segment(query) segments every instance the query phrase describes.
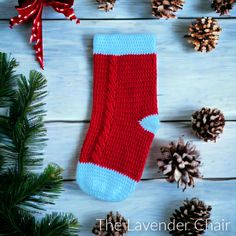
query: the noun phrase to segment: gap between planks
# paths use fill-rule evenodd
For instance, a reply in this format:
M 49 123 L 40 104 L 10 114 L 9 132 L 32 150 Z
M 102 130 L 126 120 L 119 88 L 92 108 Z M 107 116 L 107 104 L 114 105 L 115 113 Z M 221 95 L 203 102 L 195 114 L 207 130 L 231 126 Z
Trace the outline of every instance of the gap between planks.
M 203 178 L 198 180 L 209 181 L 227 181 L 236 180 L 236 177 L 232 178 L 234 177 L 230 178 Z M 140 182 L 143 182 L 155 180 L 166 180 L 166 178 L 164 177 L 156 177 L 158 178 L 153 178 L 141 179 Z M 76 180 L 74 179 L 63 179 L 63 182 L 67 183 L 68 182 L 73 182 Z M 172 184 L 177 184 L 175 183 L 169 183 Z
M 80 21 L 102 21 L 106 20 L 113 21 L 129 21 L 136 20 L 134 21 L 152 20 L 160 21 L 167 20 L 168 22 L 168 19 L 161 19 L 149 18 L 96 18 L 98 19 L 90 18 L 80 18 L 78 17 Z M 169 19 L 170 20 L 193 20 L 200 17 L 177 17 L 173 19 Z M 236 20 L 236 17 L 211 17 L 211 18 L 219 20 Z M 45 21 L 67 21 L 70 19 L 64 18 L 65 19 L 60 18 L 56 18 L 52 19 L 48 18 L 46 18 L 42 20 Z M 2 18 L 2 19 L 0 18 L 1 21 L 8 21 L 11 19 Z
M 82 120 L 86 121 L 90 119 L 92 100 L 92 40 L 94 35 L 98 33 L 121 33 L 139 33 L 141 28 L 142 32 L 152 32 L 159 36 L 159 90 L 160 120 L 189 120 L 193 111 L 199 109 L 203 106 L 218 107 L 222 109 L 227 119 L 236 119 L 235 102 L 236 98 L 233 83 L 235 63 L 232 59 L 236 57 L 235 51 L 233 50 L 234 44 L 232 40 L 236 32 L 234 31 L 235 20 L 222 20 L 221 23 L 224 28 L 222 33 L 221 42 L 215 51 L 211 54 L 205 55 L 195 53 L 191 47 L 183 37 L 189 24 L 188 20 L 168 21 L 109 21 L 106 20 L 102 21 L 85 21 L 79 26 L 67 21 L 46 21 L 44 29 L 45 35 L 45 50 L 46 54 L 45 61 L 47 65 L 44 73 L 48 80 L 48 87 L 49 95 L 46 100 L 48 113 L 47 120 Z M 13 53 L 17 60 L 27 61 L 28 63 L 20 65 L 19 70 L 24 73 L 32 68 L 39 69 L 34 59 L 34 53 L 25 39 L 29 37 L 29 32 L 30 28 L 27 26 L 15 28 L 13 31 L 9 30 L 6 20 L 4 30 L 2 50 Z M 8 39 L 14 36 L 19 38 L 13 48 Z M 58 37 L 61 27 L 63 23 L 66 34 L 62 37 Z M 222 71 L 222 57 L 224 57 L 225 67 L 224 74 Z M 64 68 L 58 74 L 59 64 L 64 64 Z M 218 96 L 224 92 L 228 95 L 223 97 Z M 173 74 L 169 72 L 170 66 L 175 73 Z M 60 94 L 69 94 L 63 98 Z M 198 74 L 200 65 L 202 73 Z M 208 89 L 202 89 L 203 84 Z M 196 94 L 199 89 L 203 92 Z M 58 47 L 62 48 L 63 50 L 58 51 Z M 176 96 L 176 94 L 181 94 L 181 96 Z M 148 30 L 146 26 L 148 22 Z
M 218 155 L 213 146 L 209 145 L 209 150 L 205 142 L 201 142 L 196 136 L 191 133 L 189 133 L 191 129 L 189 120 L 186 124 L 183 122 L 162 122 L 163 124 L 159 138 L 156 138 L 151 148 L 145 170 L 142 179 L 144 180 L 163 179 L 163 175 L 157 173 L 157 169 L 155 168 L 155 156 L 159 155 L 159 146 L 167 144 L 170 140 L 174 140 L 183 134 L 186 134 L 188 140 L 194 141 L 198 146 L 202 153 L 202 156 L 204 160 L 204 164 L 201 169 L 204 176 L 204 180 L 225 180 L 236 179 L 234 168 L 234 165 L 230 164 L 233 158 L 232 154 L 234 151 L 233 140 L 235 136 L 230 130 L 235 126 L 235 122 L 227 122 L 225 133 L 221 138 L 217 144 L 218 150 L 223 150 L 227 144 L 231 147 L 227 149 L 229 153 L 224 156 L 227 159 L 216 159 L 212 158 L 210 150 L 213 150 L 212 155 Z M 74 161 L 76 161 L 83 144 L 83 141 L 87 131 L 89 123 L 81 122 L 55 122 L 47 124 L 49 142 L 47 147 L 45 150 L 45 163 L 55 162 L 65 169 L 63 175 L 68 181 L 75 180 L 75 170 Z M 224 168 L 224 173 L 219 174 L 219 172 L 214 169 L 220 169 L 224 162 L 227 168 Z M 58 152 L 58 144 L 63 149 Z M 58 131 L 62 137 L 58 139 Z M 159 143 L 157 146 L 157 139 Z M 165 128 L 167 128 L 165 132 Z
M 73 123 L 71 124 L 76 123 L 90 123 L 90 120 L 45 120 L 46 125 L 47 124 L 56 123 Z M 190 122 L 190 120 L 168 120 L 167 119 L 159 121 L 165 123 L 173 123 L 186 122 Z M 229 122 L 236 122 L 236 120 L 227 120 L 227 119 L 224 121 Z

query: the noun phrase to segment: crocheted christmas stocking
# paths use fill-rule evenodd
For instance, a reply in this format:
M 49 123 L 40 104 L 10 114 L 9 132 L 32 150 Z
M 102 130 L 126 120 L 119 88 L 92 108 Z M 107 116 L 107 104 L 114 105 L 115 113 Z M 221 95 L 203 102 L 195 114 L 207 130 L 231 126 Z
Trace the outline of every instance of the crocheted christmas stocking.
M 115 34 L 113 35 L 96 35 L 94 39 L 94 82 L 93 105 L 92 116 L 90 125 L 81 153 L 77 169 L 76 178 L 78 183 L 83 191 L 99 199 L 110 201 L 119 201 L 124 199 L 134 190 L 137 183 L 141 178 L 151 143 L 157 130 L 159 125 L 157 105 L 157 100 L 156 83 L 157 79 L 156 62 L 156 38 L 154 35 L 144 34 L 132 35 Z

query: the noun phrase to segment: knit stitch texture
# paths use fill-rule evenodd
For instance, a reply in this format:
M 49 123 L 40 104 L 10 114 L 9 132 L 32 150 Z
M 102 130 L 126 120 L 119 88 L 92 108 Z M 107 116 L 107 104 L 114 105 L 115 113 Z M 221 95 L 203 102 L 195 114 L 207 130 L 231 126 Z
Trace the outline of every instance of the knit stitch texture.
M 149 34 L 112 34 L 108 35 L 96 35 L 94 39 L 94 74 L 93 107 L 90 126 L 83 145 L 77 169 L 77 181 L 83 191 L 99 199 L 110 201 L 119 201 L 127 198 L 130 193 L 134 191 L 137 183 L 141 178 L 149 150 L 155 133 L 159 126 L 157 103 L 157 69 L 156 36 Z

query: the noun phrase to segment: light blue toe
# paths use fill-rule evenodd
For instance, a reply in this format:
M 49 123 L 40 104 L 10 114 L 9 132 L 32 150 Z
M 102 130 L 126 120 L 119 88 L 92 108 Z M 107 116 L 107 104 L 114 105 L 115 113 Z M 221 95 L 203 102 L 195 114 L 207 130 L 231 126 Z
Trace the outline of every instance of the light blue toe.
M 137 182 L 128 177 L 113 170 L 107 169 L 91 163 L 78 163 L 76 175 L 76 180 L 81 189 L 88 194 L 93 196 L 98 199 L 106 201 L 121 201 L 127 198 L 136 188 Z

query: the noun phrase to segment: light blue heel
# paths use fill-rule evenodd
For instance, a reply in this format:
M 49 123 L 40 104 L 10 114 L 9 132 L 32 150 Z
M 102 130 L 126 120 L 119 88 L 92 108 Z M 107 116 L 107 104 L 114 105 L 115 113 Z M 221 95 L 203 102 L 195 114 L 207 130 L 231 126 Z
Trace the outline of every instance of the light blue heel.
M 152 133 L 155 135 L 160 127 L 160 123 L 159 118 L 157 114 L 153 114 L 155 115 L 151 115 L 147 116 L 140 121 L 139 120 L 140 125 L 144 128 L 143 129 Z

